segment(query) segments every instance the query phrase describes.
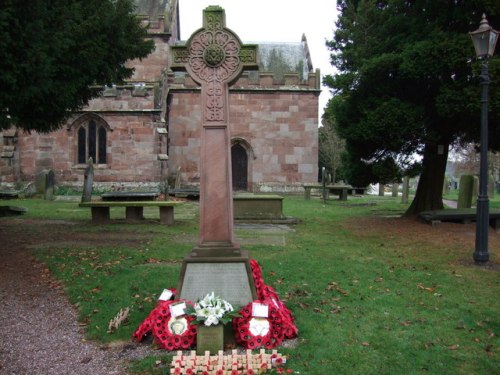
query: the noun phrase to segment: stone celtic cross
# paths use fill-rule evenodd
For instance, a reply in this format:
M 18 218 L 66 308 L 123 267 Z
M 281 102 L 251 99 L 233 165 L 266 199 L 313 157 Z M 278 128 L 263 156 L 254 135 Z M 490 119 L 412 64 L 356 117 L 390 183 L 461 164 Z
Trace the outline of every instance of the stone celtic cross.
M 201 86 L 202 118 L 200 161 L 200 227 L 199 244 L 200 248 L 236 249 L 238 246 L 234 243 L 233 232 L 232 185 L 231 176 L 230 139 L 228 126 L 229 120 L 228 85 L 239 76 L 243 69 L 257 69 L 257 45 L 242 45 L 239 37 L 225 26 L 225 14 L 223 8 L 216 6 L 210 6 L 203 11 L 203 27 L 192 35 L 185 46 L 172 46 L 172 70 L 185 70 Z M 225 251 L 217 251 L 219 255 Z
M 203 27 L 192 35 L 185 46 L 172 46 L 172 70 L 186 70 L 193 80 L 201 85 L 201 98 L 202 108 L 200 162 L 200 225 L 198 245 L 184 259 L 178 288 L 179 298 L 196 301 L 208 293 L 213 292 L 237 306 L 242 306 L 256 299 L 248 252 L 242 250 L 234 240 L 233 225 L 233 207 L 229 121 L 229 84 L 236 80 L 244 69 L 257 69 L 257 45 L 243 45 L 236 34 L 225 27 L 225 14 L 223 9 L 217 6 L 210 6 L 203 11 Z

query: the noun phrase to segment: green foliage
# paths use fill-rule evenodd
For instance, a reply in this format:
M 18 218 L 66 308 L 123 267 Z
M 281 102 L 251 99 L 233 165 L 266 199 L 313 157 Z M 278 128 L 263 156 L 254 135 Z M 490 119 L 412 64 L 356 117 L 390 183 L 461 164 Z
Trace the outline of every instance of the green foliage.
M 414 173 L 419 167 L 414 155 L 423 156 L 421 186 L 417 193 L 417 201 L 422 197 L 439 197 L 428 189 L 440 189 L 445 163 L 437 163 L 434 159 L 436 145 L 443 145 L 446 150 L 450 144 L 460 141 L 477 141 L 479 137 L 480 87 L 478 80 L 479 64 L 476 60 L 468 32 L 477 29 L 483 10 L 489 15 L 490 25 L 498 29 L 500 25 L 500 3 L 484 0 L 447 2 L 431 0 L 412 1 L 398 0 L 375 1 L 371 0 L 337 1 L 340 13 L 334 38 L 326 44 L 332 52 L 331 61 L 340 73 L 325 78 L 324 83 L 332 89 L 336 96 L 329 102 L 327 114 L 337 122 L 339 135 L 347 141 L 346 175 L 365 181 L 378 182 L 388 178 L 388 168 L 374 168 L 375 165 L 395 164 L 399 167 L 393 170 L 395 180 L 402 174 Z M 500 89 L 500 60 L 494 57 L 490 62 L 491 85 L 490 96 L 490 147 L 500 149 Z M 438 204 L 437 200 L 426 198 L 431 205 Z
M 132 0 L 33 0 L 28 2 L 11 0 L 3 0 L 0 6 L 0 106 L 0 130 L 14 125 L 28 131 L 32 130 L 47 132 L 58 128 L 70 114 L 87 104 L 89 100 L 98 95 L 98 91 L 91 88 L 92 85 L 118 83 L 131 75 L 133 70 L 125 65 L 126 60 L 148 56 L 154 46 L 152 40 L 146 41 L 146 30 L 140 26 L 139 21 L 133 14 L 134 6 Z

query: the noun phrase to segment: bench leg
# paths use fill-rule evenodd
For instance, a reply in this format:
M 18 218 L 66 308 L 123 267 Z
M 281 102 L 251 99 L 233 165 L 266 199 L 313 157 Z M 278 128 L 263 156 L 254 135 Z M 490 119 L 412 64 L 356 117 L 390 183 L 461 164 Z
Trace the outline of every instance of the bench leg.
M 174 208 L 171 206 L 161 206 L 159 207 L 160 215 L 160 222 L 163 224 L 169 225 L 173 225 L 174 223 Z
M 110 218 L 110 208 L 108 207 L 91 207 L 92 224 L 93 223 L 97 224 L 109 222 Z
M 497 219 L 493 218 L 491 219 L 490 220 L 490 226 L 498 233 L 500 233 L 500 218 Z
M 142 220 L 144 219 L 143 214 L 143 208 L 142 206 L 134 207 L 136 206 L 132 207 L 126 207 L 126 220 L 131 221 L 135 221 Z
M 330 193 L 331 193 L 329 188 L 322 188 L 320 189 L 321 195 L 321 199 L 325 199 L 326 200 L 330 199 Z

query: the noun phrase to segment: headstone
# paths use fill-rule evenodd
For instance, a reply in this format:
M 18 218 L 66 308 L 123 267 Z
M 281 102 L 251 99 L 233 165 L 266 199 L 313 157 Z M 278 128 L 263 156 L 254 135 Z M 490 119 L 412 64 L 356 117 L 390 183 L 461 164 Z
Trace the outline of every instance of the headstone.
M 90 202 L 92 194 L 93 186 L 94 171 L 93 166 L 93 159 L 89 158 L 84 174 L 84 181 L 82 197 L 81 202 Z
M 478 176 L 473 176 L 472 189 L 472 196 L 471 205 L 474 206 L 476 205 L 479 192 L 479 180 Z
M 327 197 L 326 180 L 326 169 L 324 166 L 322 169 L 322 197 L 323 203 L 326 203 Z
M 404 177 L 403 178 L 402 197 L 402 203 L 404 204 L 408 204 L 409 202 L 409 178 L 410 177 L 406 176 Z
M 457 206 L 458 209 L 467 208 L 471 208 L 472 204 L 473 186 L 473 180 L 474 180 L 472 175 L 462 175 L 460 178 Z
M 379 183 L 379 188 L 378 195 L 381 196 L 385 196 L 385 185 L 381 183 Z
M 494 198 L 495 194 L 495 183 L 494 179 L 492 175 L 489 175 L 488 180 L 488 194 L 489 198 Z
M 35 181 L 36 193 L 42 195 L 46 194 L 45 193 L 46 187 L 46 177 L 49 170 L 43 170 L 41 171 L 35 175 Z
M 24 189 L 24 193 L 26 198 L 31 198 L 35 196 L 37 192 L 36 185 L 32 182 L 31 182 L 27 184 L 27 185 Z
M 398 196 L 399 188 L 399 184 L 397 183 L 393 183 L 392 186 L 392 197 L 396 197 Z
M 492 175 L 489 175 L 488 178 L 488 197 L 493 198 L 495 197 L 495 180 Z
M 181 175 L 182 170 L 181 166 L 178 166 L 176 170 L 175 184 L 174 187 L 176 189 L 180 189 L 181 187 L 181 180 L 182 182 Z
M 243 45 L 237 35 L 225 26 L 225 14 L 223 8 L 216 6 L 209 6 L 203 12 L 203 27 L 195 32 L 189 39 L 186 46 L 172 46 L 172 70 L 186 70 L 193 80 L 201 85 L 201 105 L 200 194 L 200 225 L 198 245 L 184 259 L 178 288 L 179 298 L 196 301 L 212 291 L 237 306 L 245 304 L 256 298 L 255 288 L 252 279 L 248 253 L 240 249 L 234 238 L 229 122 L 228 87 L 241 73 L 244 69 L 257 69 L 257 47 L 253 45 Z M 230 292 L 223 288 L 229 285 Z
M 46 176 L 45 188 L 44 195 L 44 199 L 47 200 L 53 200 L 55 184 L 55 176 L 53 171 L 52 170 L 48 170 Z

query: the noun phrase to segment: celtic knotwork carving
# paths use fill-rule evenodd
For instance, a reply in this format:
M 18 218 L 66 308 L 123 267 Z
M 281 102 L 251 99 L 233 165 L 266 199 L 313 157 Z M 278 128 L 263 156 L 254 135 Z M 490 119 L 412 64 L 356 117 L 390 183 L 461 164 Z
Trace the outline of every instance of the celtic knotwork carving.
M 206 16 L 206 21 L 205 28 L 212 31 L 221 30 L 223 27 L 223 14 L 221 13 L 208 13 Z
M 224 121 L 224 99 L 222 87 L 224 83 L 230 80 L 239 73 L 242 67 L 240 63 L 240 44 L 237 38 L 226 29 L 212 31 L 202 30 L 192 37 L 189 49 L 189 63 L 190 70 L 200 83 L 207 83 L 209 88 L 207 92 L 208 96 L 204 116 L 207 121 Z
M 173 63 L 178 64 L 184 64 L 188 63 L 189 59 L 189 51 L 185 50 L 173 50 Z
M 225 120 L 224 113 L 225 109 L 224 104 L 224 86 L 221 82 L 215 81 L 211 81 L 208 85 L 206 91 L 207 96 L 204 117 L 206 121 L 214 121 L 221 122 Z
M 247 49 L 243 48 L 240 51 L 239 58 L 240 56 L 240 61 L 243 63 L 255 63 L 256 59 L 256 52 L 255 48 L 251 49 Z
M 238 40 L 231 34 L 225 30 L 221 30 L 216 32 L 206 31 L 201 31 L 192 38 L 189 49 L 190 56 L 189 60 L 189 64 L 193 74 L 199 77 L 201 81 L 208 82 L 212 80 L 224 80 L 229 78 L 239 70 L 239 58 L 240 46 Z

